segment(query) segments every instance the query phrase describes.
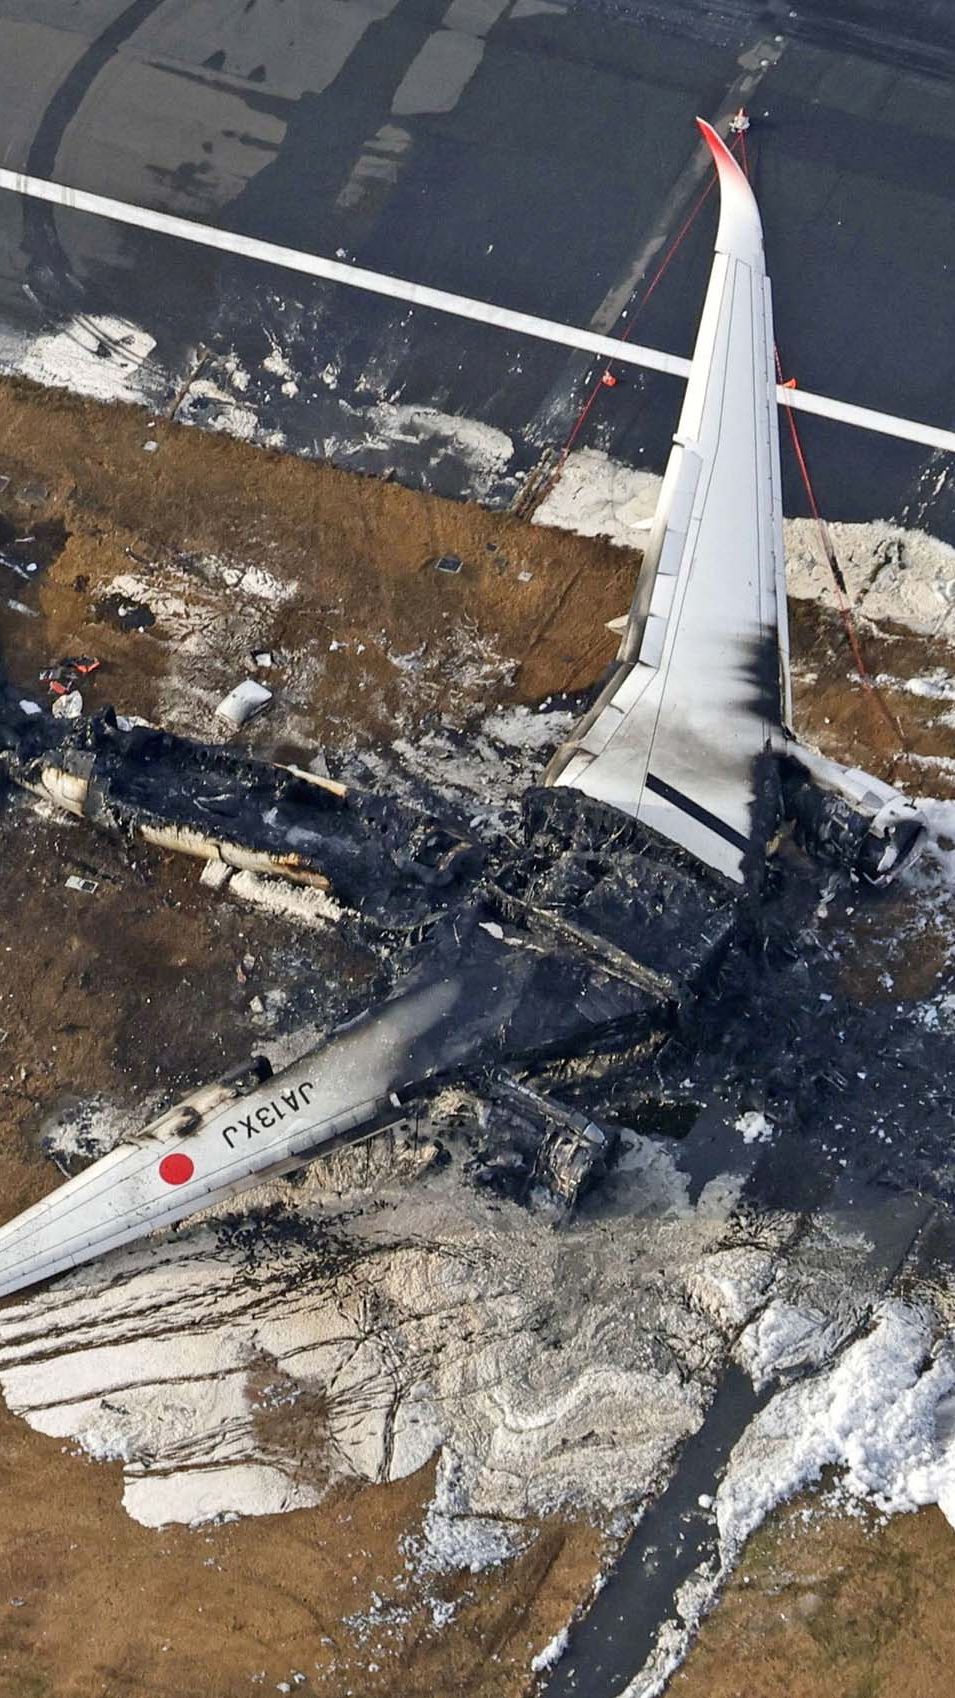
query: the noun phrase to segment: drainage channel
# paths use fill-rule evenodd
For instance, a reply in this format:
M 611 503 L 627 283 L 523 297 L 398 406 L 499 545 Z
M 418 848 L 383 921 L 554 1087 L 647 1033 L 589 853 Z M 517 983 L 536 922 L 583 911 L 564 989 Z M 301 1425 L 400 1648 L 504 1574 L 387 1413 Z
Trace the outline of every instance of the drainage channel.
M 716 1572 L 719 1561 L 718 1531 L 711 1510 L 700 1503 L 715 1498 L 729 1455 L 753 1419 L 780 1388 L 772 1381 L 759 1391 L 741 1368 L 729 1361 L 701 1427 L 684 1445 L 670 1483 L 646 1512 L 608 1580 L 572 1634 L 570 1646 L 542 1688 L 542 1698 L 620 1698 L 651 1656 L 663 1626 L 677 1615 L 676 1599 L 682 1586 L 700 1569 Z M 863 1232 L 872 1246 L 865 1265 L 871 1304 L 887 1289 L 916 1244 L 933 1235 L 938 1210 L 918 1195 L 894 1192 L 853 1175 L 810 1162 L 803 1141 L 784 1137 L 760 1152 L 745 1188 L 751 1200 L 778 1207 L 782 1193 L 789 1192 L 789 1206 L 813 1213 L 822 1206 L 837 1225 Z M 680 1154 L 698 1182 L 713 1175 L 714 1162 L 730 1148 L 721 1115 L 705 1110 Z
M 712 1514 L 699 1506 L 700 1496 L 715 1496 L 724 1464 L 747 1426 L 772 1393 L 772 1388 L 757 1394 L 746 1372 L 730 1363 L 700 1429 L 686 1442 L 677 1468 L 666 1489 L 646 1513 L 617 1566 L 573 1636 L 570 1647 L 543 1691 L 546 1698 L 617 1698 L 648 1660 L 662 1625 L 673 1615 L 675 1594 L 697 1569 L 717 1555 L 718 1543 Z

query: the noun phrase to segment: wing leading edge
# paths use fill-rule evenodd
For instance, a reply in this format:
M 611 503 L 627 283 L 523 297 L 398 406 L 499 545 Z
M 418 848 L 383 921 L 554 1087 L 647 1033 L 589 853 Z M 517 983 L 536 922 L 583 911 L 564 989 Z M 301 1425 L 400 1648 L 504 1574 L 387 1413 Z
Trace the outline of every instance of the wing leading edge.
M 697 120 L 719 172 L 721 204 L 716 250 L 681 415 L 614 673 L 591 709 L 551 764 L 546 781 L 577 788 L 634 816 L 734 880 L 741 881 L 755 828 L 759 757 L 790 719 L 788 649 L 772 311 L 757 204 L 742 170 L 710 125 Z

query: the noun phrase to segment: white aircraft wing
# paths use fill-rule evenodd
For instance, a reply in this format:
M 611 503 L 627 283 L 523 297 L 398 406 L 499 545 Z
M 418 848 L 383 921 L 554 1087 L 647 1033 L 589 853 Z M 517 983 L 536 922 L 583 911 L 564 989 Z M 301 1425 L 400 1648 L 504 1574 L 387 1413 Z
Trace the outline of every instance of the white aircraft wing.
M 757 203 L 742 170 L 710 125 L 697 120 L 720 175 L 721 211 L 713 265 L 680 419 L 614 674 L 548 771 L 547 782 L 575 787 L 634 816 L 734 880 L 741 880 L 754 831 L 759 757 L 790 719 L 788 649 L 772 311 Z

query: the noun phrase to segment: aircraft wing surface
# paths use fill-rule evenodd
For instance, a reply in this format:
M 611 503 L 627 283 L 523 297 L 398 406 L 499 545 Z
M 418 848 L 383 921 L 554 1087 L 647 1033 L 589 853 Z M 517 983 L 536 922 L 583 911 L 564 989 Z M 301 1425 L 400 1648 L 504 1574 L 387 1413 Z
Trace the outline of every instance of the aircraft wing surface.
M 720 172 L 721 212 L 713 265 L 680 419 L 614 674 L 548 772 L 548 782 L 573 786 L 634 816 L 734 880 L 741 880 L 755 828 L 759 757 L 789 717 L 788 651 L 772 308 L 756 199 L 733 156 L 709 125 L 697 120 Z

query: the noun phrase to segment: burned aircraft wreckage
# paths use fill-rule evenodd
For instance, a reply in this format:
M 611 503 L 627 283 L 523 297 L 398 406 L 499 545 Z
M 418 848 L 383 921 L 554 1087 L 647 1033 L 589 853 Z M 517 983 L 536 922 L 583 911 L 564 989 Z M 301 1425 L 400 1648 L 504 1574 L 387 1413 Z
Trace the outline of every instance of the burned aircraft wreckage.
M 789 731 L 788 653 L 771 307 L 758 211 L 747 181 L 714 131 L 701 124 L 719 172 L 722 202 L 716 253 L 679 425 L 617 660 L 576 731 L 523 802 L 523 842 L 502 852 L 396 801 L 118 720 L 110 709 L 76 726 L 21 707 L 9 689 L 0 708 L 0 770 L 7 780 L 113 833 L 298 881 L 333 893 L 358 925 L 404 941 L 407 969 L 384 998 L 279 1076 L 258 1060 L 187 1098 L 0 1230 L 0 1295 L 55 1275 L 405 1117 L 413 1106 L 449 1083 L 466 1083 L 536 1130 L 535 1176 L 569 1202 L 610 1157 L 613 1133 L 558 1097 L 571 1057 L 596 1072 L 655 1053 L 725 955 L 757 927 L 762 891 L 786 842 L 880 884 L 911 862 L 925 834 L 919 814 L 888 786 L 800 749 Z

